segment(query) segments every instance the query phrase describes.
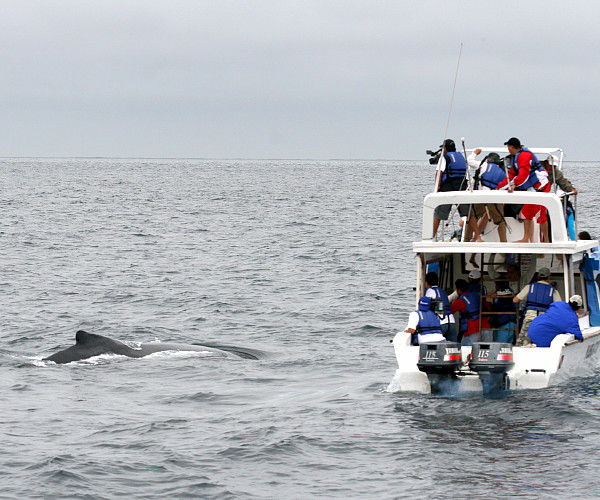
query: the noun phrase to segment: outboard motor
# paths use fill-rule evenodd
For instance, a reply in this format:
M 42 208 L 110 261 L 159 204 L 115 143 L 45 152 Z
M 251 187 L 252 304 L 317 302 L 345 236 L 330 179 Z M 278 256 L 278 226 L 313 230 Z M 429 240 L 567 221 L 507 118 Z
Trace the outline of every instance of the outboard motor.
M 455 390 L 457 382 L 456 372 L 462 366 L 462 358 L 460 344 L 451 342 L 440 342 L 438 343 L 424 343 L 419 345 L 419 359 L 417 363 L 418 369 L 427 374 L 431 387 L 431 393 L 436 394 Z
M 512 344 L 508 343 L 494 342 L 477 342 L 472 345 L 471 358 L 469 364 L 470 369 L 478 374 L 483 387 L 484 394 L 487 394 L 507 390 L 509 386 L 509 382 L 506 374 L 514 365 Z

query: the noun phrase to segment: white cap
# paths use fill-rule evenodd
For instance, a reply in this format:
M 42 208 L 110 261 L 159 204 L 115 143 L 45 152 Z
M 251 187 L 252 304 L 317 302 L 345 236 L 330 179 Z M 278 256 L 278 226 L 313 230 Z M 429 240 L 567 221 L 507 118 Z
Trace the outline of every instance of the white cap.
M 471 279 L 480 279 L 481 277 L 481 272 L 477 270 L 471 270 L 468 276 Z
M 550 153 L 546 159 L 550 164 L 551 165 L 558 166 L 559 162 L 559 158 L 555 155 L 551 154 Z
M 574 304 L 578 306 L 578 307 L 582 307 L 583 305 L 583 300 L 581 296 L 579 295 L 574 295 L 570 297 L 569 302 Z

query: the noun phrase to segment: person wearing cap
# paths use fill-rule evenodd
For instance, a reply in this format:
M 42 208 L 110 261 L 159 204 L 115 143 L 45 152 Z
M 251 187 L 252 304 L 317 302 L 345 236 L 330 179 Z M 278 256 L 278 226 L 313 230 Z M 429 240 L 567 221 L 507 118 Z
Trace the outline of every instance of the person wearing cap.
M 546 159 L 540 162 L 548 174 L 548 180 L 550 184 L 557 184 L 562 191 L 566 193 L 570 193 L 574 195 L 578 194 L 577 189 L 573 185 L 571 181 L 564 176 L 563 172 L 556 167 L 558 160 L 554 155 L 549 155 Z
M 538 347 L 549 347 L 556 336 L 563 334 L 572 334 L 578 340 L 582 342 L 584 339 L 579 325 L 579 321 L 577 313 L 583 306 L 583 301 L 581 295 L 574 295 L 570 298 L 568 303 L 563 301 L 557 301 L 551 304 L 545 314 L 534 319 L 531 323 L 528 333 L 530 341 Z
M 428 272 L 425 277 L 426 297 L 437 301 L 442 302 L 444 310 L 444 316 L 440 318 L 440 324 L 442 333 L 447 340 L 452 342 L 456 342 L 458 337 L 458 333 L 456 328 L 455 319 L 450 309 L 450 302 L 447 294 L 444 289 L 439 287 L 439 278 L 436 272 Z
M 470 290 L 469 285 L 464 279 L 456 279 L 456 290 L 458 294 L 458 298 L 451 303 L 451 314 L 460 313 L 459 332 L 459 339 L 462 345 L 471 345 L 475 342 L 482 340 L 482 332 L 490 329 L 489 321 L 487 317 L 481 317 L 480 310 L 480 304 L 481 298 L 479 293 Z
M 490 317 L 490 323 L 494 331 L 493 336 L 493 341 L 498 342 L 513 343 L 516 326 L 516 307 L 513 301 L 514 293 L 510 287 L 508 281 L 495 281 L 496 291 L 491 295 L 492 301 L 490 311 L 497 313 Z
M 443 342 L 447 339 L 443 336 L 440 324 L 440 320 L 436 314 L 432 311 L 432 299 L 426 296 L 419 298 L 418 309 L 410 313 L 407 326 L 404 331 L 411 334 L 411 345 L 418 345 L 422 343 Z
M 467 162 L 470 168 L 475 169 L 474 180 L 475 178 L 475 189 L 486 190 L 495 190 L 502 181 L 506 178 L 507 174 L 500 165 L 501 161 L 500 157 L 497 153 L 493 152 L 487 155 L 483 160 L 479 161 L 476 157 L 483 151 L 479 147 L 468 157 Z M 477 225 L 477 230 L 472 240 L 482 242 L 481 234 L 483 233 L 487 224 L 490 219 L 498 226 L 498 231 L 500 242 L 506 242 L 506 222 L 504 218 L 504 204 L 474 204 L 473 209 L 475 216 L 479 221 Z
M 517 303 L 525 301 L 525 314 L 522 327 L 517 338 L 517 345 L 528 345 L 530 342 L 527 335 L 528 329 L 532 321 L 538 316 L 545 313 L 552 303 L 561 300 L 560 294 L 549 282 L 549 278 L 551 273 L 549 269 L 545 267 L 538 270 L 538 281 L 527 285 L 514 297 L 513 301 Z
M 467 166 L 465 158 L 461 153 L 456 151 L 456 147 L 454 141 L 450 139 L 446 139 L 442 145 L 442 156 L 438 168 L 441 172 L 440 182 L 438 192 L 461 191 L 467 189 Z M 451 205 L 439 205 L 434 212 L 433 236 L 436 237 L 439 226 L 442 220 L 447 220 L 451 210 Z M 458 204 L 458 211 L 461 217 L 469 217 L 469 204 Z
M 534 154 L 527 148 L 523 146 L 518 138 L 513 137 L 504 143 L 507 147 L 511 160 L 511 164 L 507 178 L 498 184 L 498 190 L 508 185 L 508 191 L 513 192 L 514 190 L 525 191 L 534 191 L 548 193 L 551 186 L 548 180 L 548 174 Z M 515 243 L 522 243 L 533 242 L 534 220 L 535 218 L 539 224 L 547 221 L 547 212 L 546 208 L 540 205 L 524 205 L 521 212 L 524 219 L 524 237 L 520 240 L 515 241 Z
M 487 290 L 481 283 L 481 279 L 482 275 L 480 271 L 476 269 L 470 271 L 467 277 L 467 282 L 469 291 L 485 295 L 487 294 Z M 450 304 L 451 303 L 458 298 L 459 294 L 456 289 L 449 297 Z
M 578 191 L 573 185 L 570 180 L 565 177 L 561 170 L 555 168 L 559 160 L 554 155 L 549 155 L 546 159 L 541 162 L 542 165 L 548 173 L 548 180 L 550 185 L 555 184 L 565 193 L 577 195 Z M 542 241 L 546 242 L 550 242 L 549 233 L 549 226 L 547 220 L 540 224 L 540 229 Z

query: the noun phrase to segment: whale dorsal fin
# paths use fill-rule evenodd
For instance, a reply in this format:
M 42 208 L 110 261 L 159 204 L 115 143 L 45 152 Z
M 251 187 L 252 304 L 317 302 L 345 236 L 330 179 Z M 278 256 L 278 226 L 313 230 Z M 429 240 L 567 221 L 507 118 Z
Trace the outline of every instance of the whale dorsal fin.
M 81 345 L 85 345 L 105 338 L 101 336 L 96 334 L 89 333 L 83 330 L 80 330 L 76 332 L 75 340 L 76 338 L 76 344 Z

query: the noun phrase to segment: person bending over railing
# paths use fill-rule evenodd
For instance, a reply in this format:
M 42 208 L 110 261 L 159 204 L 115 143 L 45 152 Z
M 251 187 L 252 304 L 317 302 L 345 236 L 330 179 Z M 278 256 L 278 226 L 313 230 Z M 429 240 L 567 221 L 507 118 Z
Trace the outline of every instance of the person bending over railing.
M 531 323 L 528 333 L 530 341 L 538 347 L 550 347 L 553 339 L 557 336 L 563 334 L 572 334 L 575 338 L 581 342 L 584 340 L 580 327 L 577 312 L 583 307 L 583 301 L 581 295 L 573 295 L 568 302 L 558 301 L 551 304 L 545 314 L 534 319 Z

